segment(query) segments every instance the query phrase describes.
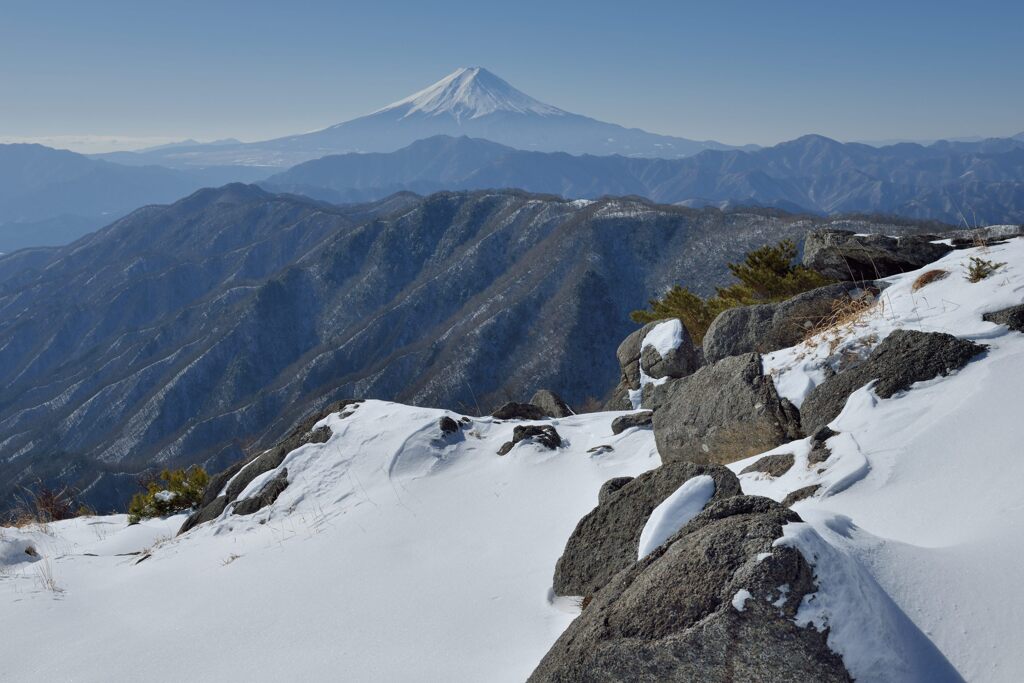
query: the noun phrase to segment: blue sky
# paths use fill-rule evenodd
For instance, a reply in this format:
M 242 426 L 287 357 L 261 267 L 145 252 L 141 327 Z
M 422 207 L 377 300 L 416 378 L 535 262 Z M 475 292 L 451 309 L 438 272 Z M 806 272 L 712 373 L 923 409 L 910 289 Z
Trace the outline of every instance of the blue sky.
M 148 139 L 236 137 L 253 140 L 316 129 L 361 115 L 428 85 L 459 66 L 483 65 L 534 97 L 577 113 L 655 132 L 734 143 L 769 144 L 813 131 L 843 140 L 1015 134 L 1024 130 L 1024 2 L 631 2 L 375 2 L 37 2 L 0 4 L 0 138 L 88 135 Z

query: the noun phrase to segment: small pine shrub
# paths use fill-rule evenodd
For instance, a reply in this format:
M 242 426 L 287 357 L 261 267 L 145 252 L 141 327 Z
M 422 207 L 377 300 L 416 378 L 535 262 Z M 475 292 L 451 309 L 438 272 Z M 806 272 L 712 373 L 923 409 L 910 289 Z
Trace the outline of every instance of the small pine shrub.
M 636 310 L 631 315 L 632 320 L 640 324 L 671 318 L 679 318 L 696 344 L 700 344 L 711 322 L 723 311 L 733 307 L 786 300 L 800 293 L 826 285 L 831 281 L 815 271 L 794 262 L 798 251 L 794 242 L 786 240 L 774 246 L 768 245 L 748 253 L 741 264 L 728 264 L 728 268 L 738 282 L 723 288 L 718 288 L 715 296 L 704 299 L 687 288 L 677 285 L 672 287 L 663 298 L 649 301 L 650 310 Z
M 198 505 L 209 482 L 209 476 L 203 468 L 194 466 L 188 469 L 164 470 L 161 474 L 159 480 L 150 481 L 146 487 L 146 491 L 135 494 L 131 500 L 128 508 L 129 524 L 136 524 L 143 519 L 166 516 L 193 508 Z
M 1006 264 L 1005 262 L 998 263 L 977 257 L 970 257 L 965 278 L 972 283 L 976 283 L 989 277 Z

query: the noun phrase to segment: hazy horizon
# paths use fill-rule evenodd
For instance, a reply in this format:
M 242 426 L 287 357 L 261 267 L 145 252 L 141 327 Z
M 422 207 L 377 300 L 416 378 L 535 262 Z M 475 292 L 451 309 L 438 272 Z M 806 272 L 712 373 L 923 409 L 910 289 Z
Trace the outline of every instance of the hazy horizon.
M 482 65 L 537 99 L 575 113 L 656 133 L 734 144 L 770 145 L 813 132 L 844 141 L 929 140 L 962 137 L 1006 137 L 1024 131 L 1024 86 L 1016 38 L 1024 7 L 1010 2 L 932 3 L 920 7 L 870 2 L 847 8 L 794 2 L 783 7 L 724 3 L 711 7 L 682 7 L 672 3 L 647 3 L 624 30 L 622 9 L 564 2 L 557 7 L 525 2 L 512 15 L 469 3 L 449 3 L 445 11 L 393 2 L 356 9 L 318 2 L 305 5 L 302 14 L 268 3 L 186 4 L 157 8 L 116 1 L 98 6 L 59 1 L 45 6 L 21 5 L 0 10 L 0 58 L 19 67 L 0 74 L 6 104 L 0 118 L 0 142 L 30 141 L 87 152 L 140 148 L 191 138 L 203 141 L 231 137 L 250 142 L 315 130 L 366 114 L 429 85 L 460 66 Z

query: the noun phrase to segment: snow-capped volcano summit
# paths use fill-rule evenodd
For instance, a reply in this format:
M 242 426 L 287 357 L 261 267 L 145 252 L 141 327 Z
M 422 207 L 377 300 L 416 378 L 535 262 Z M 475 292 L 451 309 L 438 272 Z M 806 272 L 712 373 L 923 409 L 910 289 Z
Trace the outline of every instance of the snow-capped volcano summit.
M 481 67 L 462 67 L 424 89 L 373 113 L 398 112 L 403 118 L 418 114 L 437 116 L 447 114 L 459 119 L 472 119 L 502 111 L 523 114 L 531 113 L 546 116 L 556 116 L 567 115 L 565 111 L 537 100 L 520 91 L 501 78 Z
M 368 115 L 309 133 L 254 143 L 231 145 L 200 145 L 161 150 L 138 154 L 119 154 L 117 160 L 123 163 L 154 163 L 173 166 L 207 166 L 240 165 L 285 167 L 334 154 L 354 152 L 392 152 L 419 140 L 439 135 L 481 138 L 523 150 L 583 154 L 670 158 L 690 156 L 706 149 L 732 149 L 722 144 L 654 134 L 585 117 L 536 100 L 483 67 L 462 67 L 427 87 Z

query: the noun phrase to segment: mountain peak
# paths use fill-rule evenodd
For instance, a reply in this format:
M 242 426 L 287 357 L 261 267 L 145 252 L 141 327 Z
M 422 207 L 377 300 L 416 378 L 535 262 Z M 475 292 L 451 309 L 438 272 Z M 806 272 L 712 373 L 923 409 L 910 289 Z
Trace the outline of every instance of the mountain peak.
M 546 116 L 557 116 L 567 114 L 562 110 L 541 102 L 525 94 L 483 67 L 461 67 L 430 86 L 406 98 L 391 104 L 373 113 L 393 112 L 400 113 L 402 118 L 418 115 L 425 116 L 451 115 L 458 120 L 477 118 L 498 112 L 528 113 Z

